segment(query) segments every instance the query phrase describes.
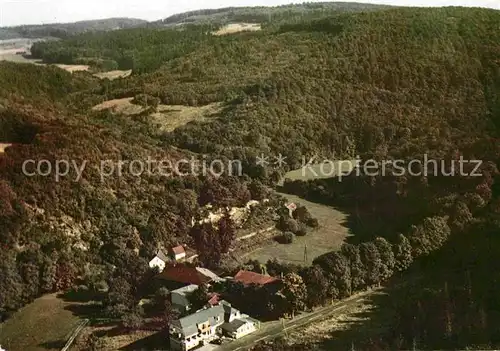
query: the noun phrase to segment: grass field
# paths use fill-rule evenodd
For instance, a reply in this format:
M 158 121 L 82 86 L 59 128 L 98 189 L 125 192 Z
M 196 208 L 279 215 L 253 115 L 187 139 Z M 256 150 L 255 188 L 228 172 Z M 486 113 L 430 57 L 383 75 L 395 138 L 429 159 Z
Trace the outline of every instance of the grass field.
M 281 261 L 296 264 L 310 265 L 314 258 L 331 251 L 338 250 L 349 235 L 349 230 L 344 224 L 347 218 L 345 214 L 331 207 L 307 201 L 296 196 L 285 194 L 280 194 L 286 197 L 289 201 L 302 204 L 306 206 L 314 217 L 318 219 L 320 226 L 319 228 L 311 231 L 304 237 L 295 237 L 293 244 L 280 244 L 276 242 L 256 250 L 246 255 L 247 259 L 256 259 L 262 262 L 275 258 Z M 304 259 L 305 246 L 307 246 L 307 263 Z
M 212 33 L 215 35 L 223 35 L 232 34 L 240 32 L 251 31 L 257 31 L 261 30 L 261 25 L 257 23 L 232 23 L 234 24 L 229 24 L 223 27 L 216 32 Z
M 144 109 L 142 106 L 133 104 L 132 103 L 133 98 L 123 98 L 121 99 L 117 99 L 109 100 L 97 105 L 92 108 L 93 110 L 98 111 L 109 109 L 111 109 L 112 112 L 126 114 L 130 115 L 139 113 L 143 111 Z
M 372 337 L 375 338 L 382 333 L 389 331 L 391 327 L 391 322 L 395 317 L 393 308 L 391 308 L 390 297 L 387 293 L 382 290 L 361 298 L 338 313 L 313 323 L 304 328 L 297 329 L 288 334 L 287 341 L 293 344 L 302 344 L 313 345 L 321 350 L 356 350 L 357 343 L 362 340 L 364 341 L 368 340 Z M 377 314 L 377 318 L 371 319 L 374 314 Z M 384 304 L 380 305 L 383 300 Z
M 14 50 L 4 50 L 0 52 L 0 61 L 7 61 L 19 63 L 29 63 L 37 65 L 46 65 L 39 60 L 27 58 L 21 55 L 16 55 Z M 71 73 L 78 71 L 88 71 L 90 67 L 87 65 L 74 65 L 57 64 L 54 65 Z
M 155 112 L 150 115 L 155 123 L 159 126 L 159 130 L 168 132 L 173 130 L 192 121 L 208 121 L 211 117 L 219 112 L 222 108 L 222 104 L 217 103 L 197 107 L 178 105 L 158 105 L 157 112 Z M 106 101 L 93 107 L 93 110 L 98 111 L 110 109 L 114 112 L 129 115 L 138 114 L 146 109 L 143 107 L 132 103 L 133 98 L 125 98 Z
M 72 312 L 65 308 L 75 303 L 68 303 L 57 297 L 56 294 L 52 294 L 43 296 L 20 310 L 4 323 L 0 324 L 0 345 L 5 349 L 9 351 L 36 351 L 59 350 L 64 346 L 66 339 L 71 333 L 79 321 L 78 317 L 74 316 Z
M 196 107 L 177 105 L 158 105 L 158 112 L 151 115 L 160 126 L 160 130 L 169 132 L 192 121 L 207 121 L 214 115 L 222 110 L 222 104 L 218 103 L 214 103 L 208 105 Z
M 345 176 L 354 170 L 356 164 L 356 160 L 337 160 L 339 161 L 334 161 L 315 164 L 291 171 L 285 174 L 285 175 L 281 180 L 278 185 L 282 186 L 285 180 L 285 179 L 296 180 L 302 180 L 304 181 L 316 179 L 325 179 L 329 178 L 340 177 Z
M 29 63 L 37 65 L 46 65 L 40 60 L 27 58 L 22 55 L 17 55 L 16 52 L 24 50 L 21 47 L 16 49 L 0 49 L 0 61 L 7 61 L 19 63 Z M 112 71 L 95 73 L 94 76 L 101 79 L 108 79 L 112 80 L 120 78 L 124 78 L 130 76 L 133 70 L 116 70 Z M 76 65 L 56 64 L 54 65 L 71 73 L 78 71 L 89 71 L 91 66 L 85 65 Z
M 121 78 L 125 78 L 131 75 L 132 74 L 132 70 L 113 70 L 115 71 L 101 72 L 94 74 L 95 77 L 102 79 L 108 79 L 112 80 Z
M 42 65 L 41 60 L 29 59 L 21 55 L 16 55 L 14 51 L 10 50 L 0 50 L 0 61 L 7 61 L 21 63 L 28 63 Z
M 71 73 L 78 71 L 88 71 L 90 68 L 90 66 L 86 65 L 73 65 L 59 64 L 54 65 L 56 66 L 67 71 Z

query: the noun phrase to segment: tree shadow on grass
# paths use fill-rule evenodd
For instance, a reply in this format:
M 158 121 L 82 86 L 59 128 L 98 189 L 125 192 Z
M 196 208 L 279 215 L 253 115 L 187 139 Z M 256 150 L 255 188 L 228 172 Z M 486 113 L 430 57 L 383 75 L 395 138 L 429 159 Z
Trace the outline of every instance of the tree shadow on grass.
M 390 296 L 385 290 L 384 292 L 370 296 L 365 303 L 372 306 L 369 310 L 358 312 L 350 316 L 349 320 L 342 321 L 338 322 L 337 330 L 333 331 L 327 339 L 322 340 L 319 344 L 320 348 L 324 350 L 349 350 L 351 349 L 360 350 L 360 345 L 372 345 L 366 349 L 375 350 L 385 350 L 385 348 L 378 348 L 375 343 L 370 342 L 370 340 L 377 340 L 381 334 L 388 332 L 390 330 L 393 317 L 390 313 L 394 310 L 391 307 Z
M 57 297 L 62 299 L 67 302 L 73 302 L 88 303 L 94 301 L 100 301 L 104 298 L 105 294 L 100 292 L 96 292 L 88 290 L 81 289 L 79 290 L 73 290 L 63 293 L 58 294 Z
M 158 350 L 170 350 L 168 333 L 163 331 L 154 334 L 145 338 L 138 340 L 126 346 L 121 348 L 120 350 L 131 351 L 140 351 L 145 350 L 143 351 Z
M 406 232 L 412 225 L 418 223 L 429 214 L 428 194 L 433 191 L 433 188 L 423 188 L 420 183 L 414 184 L 417 180 L 412 179 L 413 190 L 409 195 L 401 193 L 398 183 L 399 178 L 391 177 L 382 177 L 371 184 L 372 177 L 345 177 L 340 184 L 336 178 L 305 181 L 286 181 L 283 186 L 276 189 L 280 192 L 297 196 L 311 202 L 335 208 L 346 214 L 346 219 L 342 224 L 353 234 L 345 240 L 352 244 L 357 244 L 375 239 L 378 236 L 382 236 L 389 240 L 396 238 L 397 234 Z
M 40 347 L 42 347 L 49 350 L 59 350 L 61 349 L 65 346 L 66 342 L 65 340 L 57 340 L 55 341 L 45 342 L 38 345 Z
M 102 327 L 116 325 L 116 321 L 108 318 L 103 318 L 103 308 L 101 304 L 95 303 L 91 303 L 87 304 L 72 304 L 65 307 L 65 309 L 72 312 L 76 316 L 82 319 L 89 319 L 92 326 L 100 326 Z
M 383 289 L 370 295 L 366 296 L 364 304 L 367 308 L 351 314 L 345 320 L 337 322 L 335 330 L 330 333 L 328 337 L 318 342 L 317 346 L 322 350 L 374 350 L 379 351 L 408 349 L 408 343 L 405 344 L 400 334 L 395 329 L 401 330 L 401 324 L 400 308 L 406 299 L 417 291 L 422 289 L 420 270 L 411 269 L 406 272 L 391 279 Z

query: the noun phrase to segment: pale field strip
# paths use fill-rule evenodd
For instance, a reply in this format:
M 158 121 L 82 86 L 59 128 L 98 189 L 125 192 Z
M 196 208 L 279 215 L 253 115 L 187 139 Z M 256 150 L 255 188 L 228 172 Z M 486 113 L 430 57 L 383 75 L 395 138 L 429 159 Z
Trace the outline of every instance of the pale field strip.
M 23 47 L 17 47 L 19 48 L 0 49 L 0 61 L 5 61 L 25 63 L 29 63 L 37 65 L 49 66 L 41 62 L 41 60 L 35 59 L 27 58 L 22 55 L 17 55 L 18 52 L 30 51 Z M 95 73 L 94 76 L 100 79 L 108 79 L 112 80 L 116 79 L 129 77 L 132 73 L 132 70 L 114 70 L 112 71 Z M 81 71 L 90 71 L 90 65 L 57 64 L 53 65 L 71 73 Z
M 258 31 L 262 29 L 261 24 L 255 23 L 232 23 L 234 24 L 229 24 L 223 27 L 217 31 L 212 33 L 217 36 L 237 33 L 241 32 L 245 32 Z
M 101 79 L 107 79 L 105 78 L 112 80 L 116 79 L 129 77 L 132 73 L 132 70 L 114 70 L 112 71 L 95 73 L 94 76 Z
M 221 103 L 214 103 L 203 106 L 166 105 L 159 104 L 156 111 L 149 115 L 158 126 L 159 130 L 168 132 L 173 130 L 192 121 L 203 121 L 207 120 L 216 113 L 220 112 L 223 106 Z M 130 98 L 113 99 L 94 106 L 91 110 L 100 111 L 109 109 L 113 112 L 128 115 L 132 115 L 140 113 L 146 110 L 146 108 L 132 103 L 133 98 L 129 97 Z

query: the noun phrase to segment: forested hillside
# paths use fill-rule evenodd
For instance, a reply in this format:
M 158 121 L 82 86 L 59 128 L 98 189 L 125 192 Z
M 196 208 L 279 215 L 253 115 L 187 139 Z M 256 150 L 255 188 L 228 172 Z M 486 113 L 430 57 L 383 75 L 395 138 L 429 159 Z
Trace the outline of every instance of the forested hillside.
M 121 272 L 126 276 L 133 275 L 139 280 L 147 268 L 147 260 L 155 251 L 159 243 L 166 246 L 189 242 L 188 234 L 192 217 L 197 213 L 199 199 L 207 192 L 215 205 L 220 201 L 227 205 L 242 206 L 251 196 L 245 180 L 233 179 L 221 180 L 216 184 L 202 177 L 166 177 L 155 174 L 146 174 L 139 178 L 127 173 L 123 177 L 113 176 L 101 181 L 99 170 L 100 160 L 145 160 L 149 157 L 174 161 L 186 155 L 169 147 L 158 147 L 158 141 L 151 137 L 148 125 L 137 118 L 115 116 L 108 112 L 91 113 L 80 108 L 75 101 L 100 89 L 98 81 L 88 75 L 70 74 L 59 69 L 2 63 L 0 69 L 2 81 L 10 83 L 0 87 L 0 140 L 15 144 L 0 156 L 0 240 L 2 244 L 2 255 L 0 261 L 0 314 L 3 320 L 11 312 L 43 293 L 65 289 L 71 286 L 78 280 L 98 282 L 108 278 L 105 270 L 112 265 L 122 267 Z M 88 164 L 81 180 L 75 181 L 76 169 L 58 182 L 51 176 L 27 176 L 22 173 L 23 162 L 29 159 L 54 161 L 59 160 Z M 35 85 L 30 83 L 33 76 L 39 77 Z
M 184 26 L 182 30 L 159 28 L 141 28 L 78 35 L 62 41 L 36 44 L 32 53 L 48 62 L 107 64 L 110 68 L 133 69 L 132 77 L 102 82 L 84 72 L 71 75 L 54 68 L 0 64 L 0 79 L 10 83 L 0 86 L 0 141 L 17 143 L 0 156 L 0 236 L 6 253 L 0 260 L 0 312 L 3 316 L 42 293 L 70 287 L 78 281 L 90 285 L 105 278 L 113 291 L 113 282 L 130 280 L 129 295 L 133 295 L 145 274 L 145 262 L 159 242 L 166 245 L 189 241 L 189 222 L 200 206 L 210 202 L 221 206 L 242 204 L 258 195 L 262 182 L 272 186 L 285 171 L 300 166 L 303 157 L 354 158 L 382 160 L 429 158 L 449 162 L 460 159 L 482 160 L 481 177 L 453 176 L 362 176 L 307 182 L 285 182 L 285 190 L 347 211 L 353 236 L 340 253 L 331 253 L 316 259 L 311 270 L 297 270 L 304 278 L 313 306 L 383 282 L 415 261 L 417 273 L 426 273 L 424 264 L 444 266 L 428 283 L 429 288 L 460 267 L 460 259 L 468 260 L 468 271 L 484 278 L 495 265 L 493 251 L 486 253 L 477 266 L 472 263 L 486 247 L 497 229 L 500 113 L 500 11 L 456 8 L 424 9 L 393 8 L 376 11 L 288 14 L 264 23 L 263 31 L 221 36 L 212 35 L 213 29 L 223 23 Z M 421 311 L 413 324 L 395 326 L 403 339 L 397 348 L 411 348 L 414 338 L 424 348 L 462 348 L 479 343 L 494 347 L 496 298 L 486 293 L 479 277 L 469 282 L 469 291 L 459 290 L 462 274 L 449 279 L 457 282 L 457 296 L 437 288 L 430 293 L 433 301 L 445 301 L 438 310 L 458 316 L 446 319 L 429 314 L 436 307 L 418 297 L 400 306 L 406 317 Z M 54 160 L 63 157 L 97 163 L 103 159 L 144 159 L 149 155 L 176 158 L 194 154 L 242 160 L 245 176 L 215 181 L 201 177 L 163 178 L 155 177 L 108 179 L 102 184 L 97 171 L 90 168 L 79 183 L 20 175 L 22 161 L 29 158 Z M 134 97 L 154 112 L 158 105 L 202 106 L 216 102 L 223 103 L 223 111 L 209 121 L 193 121 L 171 132 L 161 132 L 147 113 L 128 116 L 108 111 L 94 112 L 91 107 L 105 100 Z M 275 156 L 281 153 L 288 164 L 280 168 L 256 166 L 257 155 Z M 385 345 L 396 345 L 399 335 L 380 336 Z M 492 322 L 471 325 L 484 312 Z M 456 261 L 446 262 L 450 251 L 459 256 Z M 436 330 L 447 330 L 447 338 L 439 338 Z M 425 324 L 430 321 L 438 326 L 433 332 Z M 467 326 L 457 317 L 467 313 Z M 120 272 L 109 273 L 112 266 L 121 266 Z M 32 76 L 45 77 L 33 85 Z M 474 250 L 466 250 L 476 238 Z M 207 11 L 186 16 L 204 16 Z M 390 268 L 385 257 L 392 257 Z M 472 337 L 481 330 L 483 337 Z M 459 303 L 468 298 L 469 305 Z
M 82 21 L 71 23 L 59 23 L 39 25 L 25 25 L 0 28 L 0 40 L 6 39 L 25 38 L 41 38 L 45 37 L 66 38 L 72 35 L 86 32 L 115 30 L 144 25 L 147 21 L 138 19 L 126 18 L 110 18 L 110 19 Z
M 280 6 L 274 7 L 233 7 L 217 9 L 211 9 L 197 10 L 174 15 L 159 21 L 150 23 L 151 25 L 168 26 L 191 23 L 192 24 L 222 23 L 237 22 L 256 22 L 260 23 L 273 22 L 284 20 L 288 21 L 292 18 L 302 18 L 305 16 L 316 17 L 334 12 L 350 12 L 374 10 L 388 8 L 389 6 L 364 3 L 342 2 L 315 2 Z

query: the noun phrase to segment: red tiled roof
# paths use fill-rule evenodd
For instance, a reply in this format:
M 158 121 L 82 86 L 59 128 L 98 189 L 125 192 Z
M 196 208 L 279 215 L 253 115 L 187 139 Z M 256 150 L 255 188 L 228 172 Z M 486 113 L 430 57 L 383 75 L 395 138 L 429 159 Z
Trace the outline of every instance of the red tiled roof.
M 171 249 L 174 254 L 177 255 L 185 253 L 184 247 L 180 245 L 176 247 L 174 247 Z
M 238 281 L 246 285 L 256 284 L 261 286 L 279 281 L 279 280 L 280 279 L 269 276 L 264 275 L 249 271 L 241 270 L 235 275 L 234 280 Z
M 214 295 L 213 293 L 208 301 L 209 304 L 213 306 L 218 304 L 220 300 L 220 295 L 216 293 L 214 293 Z
M 191 284 L 200 285 L 205 284 L 213 280 L 199 272 L 196 268 L 178 264 L 167 266 L 158 276 L 159 278 L 171 281 L 187 284 Z

